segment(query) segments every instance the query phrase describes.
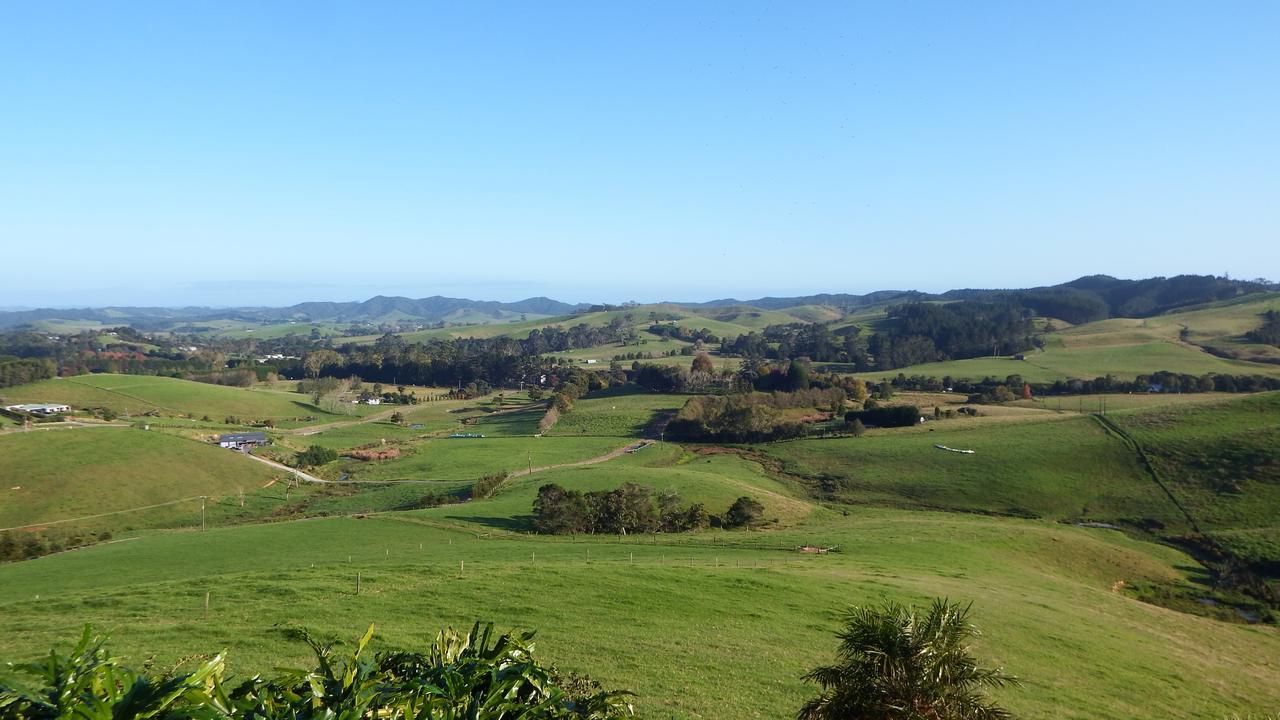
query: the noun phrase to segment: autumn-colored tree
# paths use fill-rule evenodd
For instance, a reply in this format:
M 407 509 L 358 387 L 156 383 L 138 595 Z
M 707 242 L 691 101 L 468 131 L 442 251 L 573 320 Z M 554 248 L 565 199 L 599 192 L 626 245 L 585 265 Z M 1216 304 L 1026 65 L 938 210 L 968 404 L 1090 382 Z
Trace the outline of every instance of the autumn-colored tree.
M 1025 400 L 1030 400 L 1033 398 L 1031 386 L 1025 382 L 1022 391 L 1022 398 Z
M 692 362 L 691 371 L 695 372 L 714 373 L 714 366 L 709 354 L 702 352 L 695 355 Z

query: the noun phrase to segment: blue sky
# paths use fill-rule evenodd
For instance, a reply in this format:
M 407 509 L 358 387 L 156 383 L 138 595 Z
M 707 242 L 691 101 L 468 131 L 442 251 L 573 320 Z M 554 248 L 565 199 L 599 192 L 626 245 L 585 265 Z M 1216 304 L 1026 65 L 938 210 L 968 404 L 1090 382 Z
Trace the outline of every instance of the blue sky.
M 253 304 L 360 299 L 376 294 L 447 295 L 506 300 L 542 294 L 569 301 L 616 301 L 1035 285 L 1101 272 L 1129 278 L 1194 272 L 1280 278 L 1280 3 L 1127 2 L 997 3 L 340 3 L 316 2 L 6 3 L 0 9 L 0 305 Z

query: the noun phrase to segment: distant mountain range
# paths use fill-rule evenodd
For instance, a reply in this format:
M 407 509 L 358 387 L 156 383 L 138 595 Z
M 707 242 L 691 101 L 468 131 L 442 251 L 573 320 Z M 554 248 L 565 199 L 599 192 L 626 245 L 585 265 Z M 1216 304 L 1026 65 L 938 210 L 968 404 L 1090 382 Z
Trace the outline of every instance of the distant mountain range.
M 435 323 L 465 314 L 472 322 L 487 317 L 497 320 L 528 314 L 543 316 L 566 315 L 587 310 L 587 305 L 573 305 L 542 297 L 536 297 L 509 303 L 452 298 L 438 296 L 416 299 L 401 297 L 377 296 L 361 302 L 306 302 L 282 308 L 258 307 L 223 308 L 193 307 L 172 308 L 158 307 L 118 307 L 63 309 L 41 309 L 0 312 L 0 328 L 12 328 L 44 321 L 95 321 L 107 324 L 131 325 L 140 329 L 155 329 L 181 323 L 196 323 L 224 319 L 266 323 L 295 321 L 300 322 L 367 323 L 416 321 Z
M 889 303 L 928 300 L 1014 300 L 1043 314 L 1075 322 L 1112 316 L 1145 317 L 1181 307 L 1279 289 L 1275 283 L 1190 275 L 1127 280 L 1096 274 L 1058 285 L 1019 289 L 958 289 L 939 294 L 902 290 L 884 290 L 860 295 L 839 293 L 789 297 L 764 297 L 746 300 L 723 299 L 701 302 L 668 303 L 691 308 L 711 309 L 734 306 L 749 306 L 765 310 L 777 310 L 806 305 L 820 305 L 850 310 Z M 262 323 L 286 322 L 389 323 L 485 322 L 514 319 L 527 314 L 541 317 L 571 315 L 589 311 L 591 305 L 566 303 L 540 296 L 509 303 L 434 296 L 417 299 L 402 297 L 377 296 L 361 302 L 306 302 L 282 308 L 258 307 L 226 308 L 190 307 L 115 307 L 68 309 L 27 309 L 0 311 L 0 330 L 49 321 L 86 321 L 132 326 L 142 330 L 159 330 L 179 324 L 229 320 Z

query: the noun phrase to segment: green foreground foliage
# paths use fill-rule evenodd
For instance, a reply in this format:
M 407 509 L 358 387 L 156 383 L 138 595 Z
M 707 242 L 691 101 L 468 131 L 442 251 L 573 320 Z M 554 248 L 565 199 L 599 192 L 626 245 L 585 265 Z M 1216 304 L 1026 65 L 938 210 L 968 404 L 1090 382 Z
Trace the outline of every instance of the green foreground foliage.
M 879 607 L 864 606 L 851 608 L 838 635 L 840 643 L 836 665 L 816 667 L 804 678 L 821 686 L 822 694 L 806 703 L 797 716 L 802 720 L 985 720 L 1009 717 L 1009 713 L 980 694 L 983 688 L 1018 683 L 997 669 L 980 668 L 966 643 L 979 633 L 968 621 L 969 607 L 937 598 L 926 612 L 891 602 Z
M 0 676 L 0 717 L 4 720 L 163 718 L 294 718 L 417 720 L 500 720 L 513 717 L 525 720 L 609 720 L 633 715 L 625 692 L 599 690 L 592 681 L 574 675 L 565 680 L 533 660 L 532 632 L 495 636 L 492 624 L 476 623 L 465 636 L 449 628 L 439 633 L 427 652 L 381 652 L 370 658 L 366 651 L 375 631 L 371 625 L 348 657 L 336 658 L 333 648 L 299 632 L 315 654 L 315 668 L 283 670 L 272 680 L 254 676 L 235 685 L 228 683 L 222 653 L 203 661 L 191 673 L 154 675 L 126 667 L 86 625 L 79 643 L 66 655 L 53 651 L 41 661 L 14 666 Z

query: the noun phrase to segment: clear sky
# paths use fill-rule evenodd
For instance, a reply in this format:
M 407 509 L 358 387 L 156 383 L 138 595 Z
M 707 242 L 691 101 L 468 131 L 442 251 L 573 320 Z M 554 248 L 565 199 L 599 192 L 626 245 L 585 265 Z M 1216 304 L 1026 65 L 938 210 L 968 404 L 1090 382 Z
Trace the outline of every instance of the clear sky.
M 362 299 L 375 294 L 446 295 L 505 300 L 543 294 L 567 301 L 623 301 L 1046 284 L 1100 272 L 1129 278 L 1194 272 L 1280 278 L 1280 2 L 582 2 L 94 2 L 0 3 L 0 306 L 263 304 Z

